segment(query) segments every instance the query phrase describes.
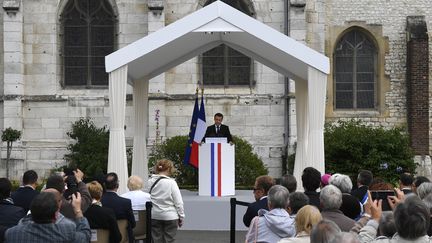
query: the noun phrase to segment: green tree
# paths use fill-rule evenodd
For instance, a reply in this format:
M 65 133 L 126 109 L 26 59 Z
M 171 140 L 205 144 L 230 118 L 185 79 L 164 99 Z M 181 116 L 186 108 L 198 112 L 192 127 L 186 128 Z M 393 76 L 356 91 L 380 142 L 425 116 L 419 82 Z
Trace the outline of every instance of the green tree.
M 9 164 L 12 148 L 13 142 L 14 142 L 21 138 L 21 131 L 15 130 L 10 127 L 2 131 L 2 141 L 7 143 L 7 149 L 6 168 L 6 177 L 9 178 Z
M 360 169 L 367 169 L 373 172 L 374 177 L 379 177 L 389 182 L 396 183 L 399 177 L 399 173 L 404 172 L 414 173 L 416 166 L 413 160 L 413 152 L 409 145 L 409 139 L 407 134 L 403 129 L 399 128 L 386 129 L 382 127 L 374 127 L 368 126 L 358 121 L 350 120 L 352 121 L 340 121 L 334 124 L 326 124 L 324 137 L 325 151 L 326 172 L 335 173 L 342 173 L 350 175 L 354 180 Z
M 177 171 L 176 180 L 180 186 L 191 186 L 196 188 L 198 184 L 198 172 L 195 168 L 183 164 L 183 160 L 185 153 L 185 149 L 187 142 L 187 136 L 175 136 L 164 141 L 162 144 L 154 146 L 152 151 L 149 156 L 149 168 L 151 169 L 157 160 L 164 158 L 172 160 Z M 253 152 L 252 147 L 247 141 L 235 136 L 233 139 L 236 146 L 235 149 L 235 178 L 236 186 L 245 186 L 249 187 L 253 186 L 256 177 L 268 174 L 267 170 L 264 166 L 262 160 Z
M 109 137 L 109 132 L 105 126 L 101 128 L 96 127 L 93 121 L 88 118 L 81 118 L 72 124 L 71 131 L 66 134 L 76 142 L 70 144 L 67 148 L 69 153 L 64 156 L 69 163 L 69 166 L 80 168 L 86 175 L 93 176 L 103 173 L 106 173 L 108 157 Z

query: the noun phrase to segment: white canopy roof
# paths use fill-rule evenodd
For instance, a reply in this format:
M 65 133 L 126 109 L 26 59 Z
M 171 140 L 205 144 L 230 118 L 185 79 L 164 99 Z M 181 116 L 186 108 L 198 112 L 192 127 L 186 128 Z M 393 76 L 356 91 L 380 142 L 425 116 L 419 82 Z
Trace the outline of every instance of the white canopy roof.
M 295 79 L 307 80 L 308 65 L 326 74 L 329 74 L 329 61 L 327 57 L 299 42 L 256 20 L 220 1 L 217 1 L 147 36 L 111 54 L 106 57 L 106 71 L 110 72 L 128 63 L 128 79 L 135 80 L 143 78 L 150 79 L 208 50 L 221 44 L 225 44 L 256 60 L 282 74 Z
M 105 57 L 106 70 L 109 74 L 110 108 L 111 114 L 110 137 L 108 163 L 108 171 L 117 172 L 120 181 L 124 182 L 128 179 L 124 126 L 126 91 L 126 84 L 128 80 L 133 80 L 134 92 L 135 125 L 132 173 L 143 178 L 148 178 L 147 157 L 146 146 L 148 119 L 148 80 L 208 50 L 221 44 L 225 44 L 245 54 L 280 73 L 291 78 L 296 81 L 296 105 L 297 143 L 294 175 L 299 179 L 303 169 L 308 166 L 312 166 L 324 173 L 324 140 L 323 136 L 324 120 L 324 113 L 327 75 L 329 71 L 329 61 L 327 57 L 299 42 L 221 2 L 217 1 L 115 52 Z M 126 183 L 122 183 L 119 192 L 126 192 Z

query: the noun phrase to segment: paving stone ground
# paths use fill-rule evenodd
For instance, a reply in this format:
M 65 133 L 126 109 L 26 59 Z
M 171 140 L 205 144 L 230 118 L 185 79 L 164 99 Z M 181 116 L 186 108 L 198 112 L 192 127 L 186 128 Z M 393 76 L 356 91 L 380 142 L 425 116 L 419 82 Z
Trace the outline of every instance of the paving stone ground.
M 230 243 L 230 235 L 229 231 L 204 231 L 184 230 L 179 230 L 176 239 L 176 243 Z M 236 243 L 243 243 L 245 239 L 246 231 L 236 231 Z

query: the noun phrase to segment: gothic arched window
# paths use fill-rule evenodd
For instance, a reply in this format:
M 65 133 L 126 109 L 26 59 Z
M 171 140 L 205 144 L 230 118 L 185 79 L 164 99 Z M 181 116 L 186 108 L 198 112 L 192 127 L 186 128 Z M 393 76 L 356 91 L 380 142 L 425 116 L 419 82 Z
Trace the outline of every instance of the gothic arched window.
M 62 13 L 61 18 L 63 37 L 63 74 L 65 86 L 88 87 L 106 86 L 108 83 L 108 75 L 105 71 L 105 66 L 104 57 L 114 51 L 114 46 L 116 17 L 111 6 L 107 0 L 70 0 L 65 7 Z
M 373 41 L 363 32 L 357 29 L 353 29 L 342 36 L 336 46 L 334 56 L 334 81 L 335 99 L 334 101 L 335 109 L 374 109 L 377 105 L 377 86 L 376 82 L 377 58 L 377 49 Z
M 222 44 L 202 54 L 202 62 L 201 66 L 203 83 L 209 85 L 222 85 L 226 86 L 233 85 L 250 85 L 252 77 L 251 73 L 252 61 L 249 57 L 223 44 Z M 229 0 L 223 0 L 223 2 L 252 17 L 253 12 L 246 2 L 239 0 L 227 1 Z M 216 0 L 210 0 L 205 5 L 210 4 Z

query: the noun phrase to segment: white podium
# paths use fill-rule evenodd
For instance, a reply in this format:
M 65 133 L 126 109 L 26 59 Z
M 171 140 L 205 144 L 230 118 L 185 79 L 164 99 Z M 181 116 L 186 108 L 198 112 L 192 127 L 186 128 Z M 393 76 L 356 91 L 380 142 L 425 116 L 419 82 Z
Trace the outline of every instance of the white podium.
M 208 196 L 217 197 L 235 195 L 235 146 L 225 142 L 226 143 L 205 143 L 199 146 L 199 171 L 198 169 L 199 177 L 199 196 Z

